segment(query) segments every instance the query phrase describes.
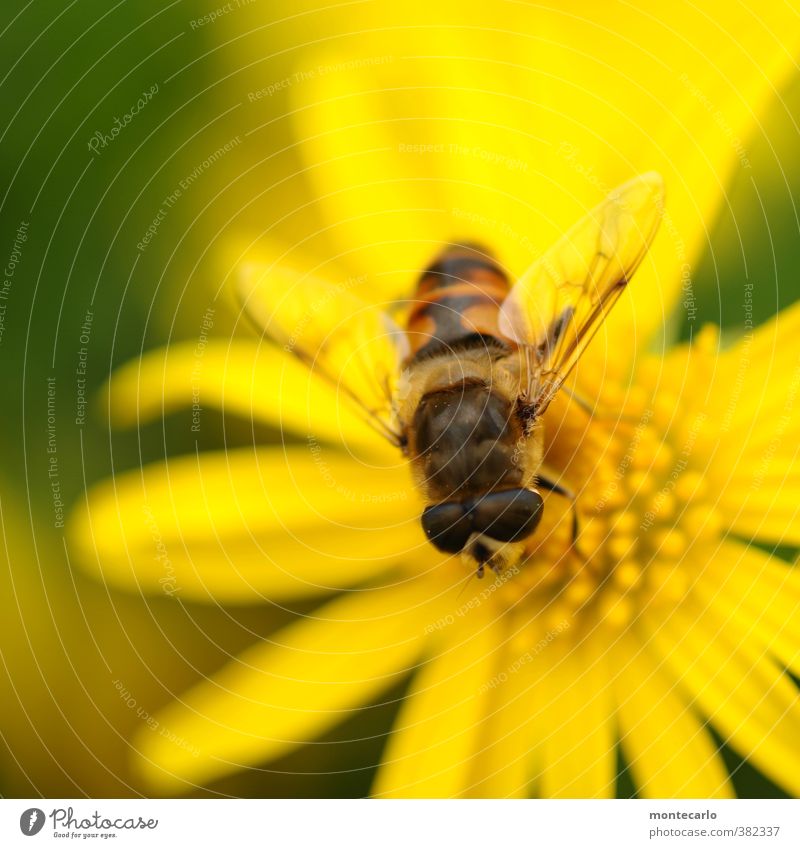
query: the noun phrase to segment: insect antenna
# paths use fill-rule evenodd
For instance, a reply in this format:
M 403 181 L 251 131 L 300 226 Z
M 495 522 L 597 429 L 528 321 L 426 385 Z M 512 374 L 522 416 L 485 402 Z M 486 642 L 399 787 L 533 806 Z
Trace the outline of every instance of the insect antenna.
M 461 590 L 459 592 L 456 599 L 458 602 L 469 584 L 470 580 L 474 578 L 478 578 L 477 571 L 473 571 L 464 578 L 463 577 Z

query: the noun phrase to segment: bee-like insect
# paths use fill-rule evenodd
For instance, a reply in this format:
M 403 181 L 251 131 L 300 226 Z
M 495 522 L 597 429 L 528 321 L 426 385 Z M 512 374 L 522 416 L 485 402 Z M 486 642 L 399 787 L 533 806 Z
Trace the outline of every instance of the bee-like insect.
M 404 326 L 380 308 L 361 301 L 345 288 L 295 276 L 289 293 L 275 274 L 243 279 L 239 293 L 249 314 L 266 334 L 295 354 L 358 406 L 366 421 L 408 457 L 417 486 L 428 504 L 420 517 L 427 539 L 442 552 L 459 553 L 482 577 L 486 565 L 497 571 L 522 559 L 526 539 L 535 531 L 543 514 L 542 490 L 572 499 L 574 543 L 579 532 L 574 496 L 543 468 L 543 414 L 643 259 L 659 226 L 663 204 L 663 183 L 658 173 L 643 174 L 620 186 L 512 283 L 497 261 L 478 245 L 449 245 L 420 277 L 414 298 L 406 304 Z

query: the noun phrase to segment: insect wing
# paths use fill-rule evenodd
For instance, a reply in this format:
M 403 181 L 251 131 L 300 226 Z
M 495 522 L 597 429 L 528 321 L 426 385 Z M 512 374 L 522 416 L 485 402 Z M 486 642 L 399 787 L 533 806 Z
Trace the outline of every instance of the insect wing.
M 654 172 L 641 175 L 621 185 L 536 261 L 514 286 L 500 309 L 499 326 L 502 333 L 521 347 L 528 361 L 528 398 L 539 413 L 543 412 L 570 372 L 617 300 L 645 255 L 658 229 L 663 209 L 663 180 Z
M 356 405 L 369 425 L 393 444 L 401 445 L 401 436 L 394 417 L 393 400 L 403 361 L 407 355 L 408 345 L 406 334 L 383 309 L 360 299 L 342 284 L 335 284 L 305 275 L 291 268 L 249 266 L 243 269 L 237 288 L 239 298 L 245 310 L 260 332 L 294 355 Z

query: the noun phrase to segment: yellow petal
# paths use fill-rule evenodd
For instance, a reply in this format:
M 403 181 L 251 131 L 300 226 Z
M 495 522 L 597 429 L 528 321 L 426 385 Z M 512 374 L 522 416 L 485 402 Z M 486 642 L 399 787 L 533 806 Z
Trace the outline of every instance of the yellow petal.
M 469 790 L 471 784 L 472 760 L 478 751 L 488 697 L 484 685 L 492 678 L 498 628 L 494 627 L 483 609 L 470 611 L 463 617 L 447 626 L 443 651 L 429 659 L 414 680 L 389 739 L 372 792 L 376 797 L 450 798 L 459 796 Z
M 123 590 L 145 593 L 161 593 L 188 601 L 232 605 L 249 605 L 299 599 L 335 593 L 379 576 L 398 565 L 419 562 L 421 570 L 432 565 L 427 545 L 410 550 L 408 530 L 368 528 L 362 531 L 331 529 L 319 537 L 307 532 L 306 538 L 275 532 L 256 539 L 215 540 L 184 546 L 179 543 L 167 546 L 154 540 L 152 551 L 130 550 L 128 559 L 107 555 L 102 558 L 84 555 L 79 564 L 97 572 L 98 578 Z
M 68 528 L 70 546 L 76 561 L 91 569 L 99 568 L 104 578 L 128 588 L 251 603 L 261 599 L 261 593 L 272 599 L 305 595 L 348 586 L 385 569 L 399 559 L 428 554 L 430 548 L 418 526 L 419 505 L 405 470 L 368 469 L 330 448 L 315 454 L 299 447 L 233 451 L 177 458 L 102 482 L 88 491 L 86 503 L 73 513 Z
M 617 670 L 614 687 L 616 696 L 620 741 L 640 796 L 648 798 L 705 798 L 732 797 L 733 793 L 725 766 L 707 729 L 675 688 L 673 680 L 656 665 L 631 634 L 625 633 L 613 649 L 614 665 Z
M 733 531 L 746 537 L 790 545 L 800 544 L 800 523 L 797 519 L 800 493 L 800 408 L 800 361 L 796 342 L 800 328 L 800 303 L 781 312 L 751 335 L 744 338 L 722 357 L 719 374 L 713 383 L 711 403 L 721 423 L 718 460 L 709 465 L 708 473 L 719 496 L 717 504 L 724 519 Z
M 368 75 L 357 67 L 325 75 L 293 90 L 295 128 L 317 202 L 330 227 L 329 238 L 357 276 L 368 275 L 373 289 L 384 294 L 412 294 L 408 283 L 416 278 L 447 236 L 447 213 L 443 214 L 437 201 L 436 162 L 431 157 L 403 151 L 405 138 L 417 140 L 420 121 L 397 122 L 417 98 L 397 85 L 396 74 L 400 64 L 402 76 L 415 73 L 407 61 L 391 61 L 370 64 Z M 341 58 L 324 52 L 316 56 L 315 65 L 337 64 Z
M 788 506 L 774 493 L 771 497 L 743 497 L 744 502 L 737 507 L 732 505 L 724 511 L 726 516 L 736 514 L 736 518 L 731 518 L 728 522 L 731 529 L 744 537 L 789 546 L 800 546 L 800 512 L 797 507 Z M 735 512 L 741 510 L 741 515 Z
M 723 541 L 719 551 L 708 564 L 702 579 L 697 581 L 694 590 L 706 604 L 714 604 L 726 618 L 737 620 L 749 639 L 771 653 L 797 676 L 800 676 L 800 570 L 771 557 L 756 548 Z
M 492 690 L 487 712 L 488 731 L 486 744 L 478 754 L 473 772 L 481 778 L 469 795 L 480 798 L 527 798 L 530 794 L 530 782 L 535 766 L 535 734 L 530 725 L 531 713 L 536 702 L 533 688 L 529 684 L 527 676 L 519 673 L 521 666 L 528 662 L 527 651 L 513 646 L 513 641 L 497 647 L 497 671 L 489 684 Z
M 540 626 L 541 618 L 530 621 L 526 618 L 524 625 L 513 633 L 508 626 L 509 638 L 495 649 L 497 657 L 494 675 L 487 685 L 491 696 L 487 709 L 487 741 L 477 757 L 474 771 L 481 778 L 472 794 L 492 798 L 524 798 L 530 796 L 531 780 L 537 766 L 541 769 L 541 751 L 537 751 L 537 744 L 541 737 L 542 706 L 538 696 L 541 677 L 549 673 L 552 656 L 548 651 L 556 634 L 545 625 Z
M 505 26 L 497 27 L 492 7 L 459 4 L 458 13 L 465 26 L 453 28 L 443 7 L 439 25 L 428 3 L 403 4 L 403 29 L 384 25 L 382 7 L 371 10 L 375 25 L 346 40 L 340 54 L 323 53 L 309 65 L 337 68 L 290 87 L 301 146 L 322 214 L 329 223 L 331 240 L 359 271 L 392 281 L 391 290 L 409 292 L 416 274 L 435 251 L 437 242 L 483 233 L 483 239 L 504 253 L 516 274 L 615 186 L 639 172 L 657 170 L 666 178 L 668 218 L 652 253 L 611 321 L 617 330 L 635 320 L 639 339 L 644 342 L 678 300 L 682 282 L 692 270 L 723 197 L 721 189 L 736 167 L 748 168 L 746 142 L 759 114 L 793 66 L 799 39 L 794 8 L 784 4 L 764 6 L 756 13 L 742 6 L 722 5 L 711 14 L 692 5 L 627 7 L 610 17 L 607 9 L 585 3 L 566 14 L 559 4 L 518 5 L 506 11 Z
M 800 791 L 800 755 L 796 742 L 800 735 L 800 704 L 797 687 L 763 650 L 737 617 L 727 617 L 714 601 L 706 605 L 690 595 L 685 604 L 663 622 L 644 615 L 640 620 L 644 636 L 659 662 L 663 660 L 685 693 L 728 743 L 772 780 L 795 796 Z
M 182 343 L 152 351 L 118 369 L 110 381 L 103 404 L 109 408 L 112 424 L 128 427 L 194 404 L 198 407 L 197 426 L 202 427 L 202 408 L 214 408 L 294 432 L 308 438 L 359 446 L 386 453 L 389 448 L 348 403 L 337 398 L 336 392 L 300 362 L 273 345 L 256 341 L 235 340 L 207 342 L 202 348 L 190 343 Z
M 537 756 L 540 762 L 536 794 L 546 798 L 601 798 L 614 797 L 616 776 L 616 741 L 612 718 L 613 710 L 611 678 L 607 658 L 604 653 L 608 643 L 608 634 L 598 628 L 581 641 L 557 640 L 545 653 L 550 668 L 543 673 L 531 699 L 538 715 L 540 744 Z
M 192 784 L 204 784 L 226 774 L 273 759 L 320 734 L 394 684 L 413 667 L 424 640 L 424 623 L 437 618 L 436 603 L 426 579 L 419 580 L 377 591 L 354 593 L 335 601 L 276 634 L 271 641 L 255 644 L 209 679 L 198 684 L 155 716 L 156 728 L 145 727 L 135 740 L 141 756 L 136 762 L 143 777 L 158 794 L 188 790 Z

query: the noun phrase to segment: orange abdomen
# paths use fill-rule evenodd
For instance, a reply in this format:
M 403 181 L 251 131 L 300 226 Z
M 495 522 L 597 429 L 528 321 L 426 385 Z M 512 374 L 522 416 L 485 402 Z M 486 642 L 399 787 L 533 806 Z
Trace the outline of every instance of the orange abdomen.
M 443 253 L 421 276 L 415 296 L 415 301 L 408 320 L 407 329 L 411 350 L 410 361 L 451 350 L 502 339 L 497 322 L 499 308 L 509 291 L 510 284 L 507 276 L 494 259 L 479 247 L 454 245 L 447 248 Z

